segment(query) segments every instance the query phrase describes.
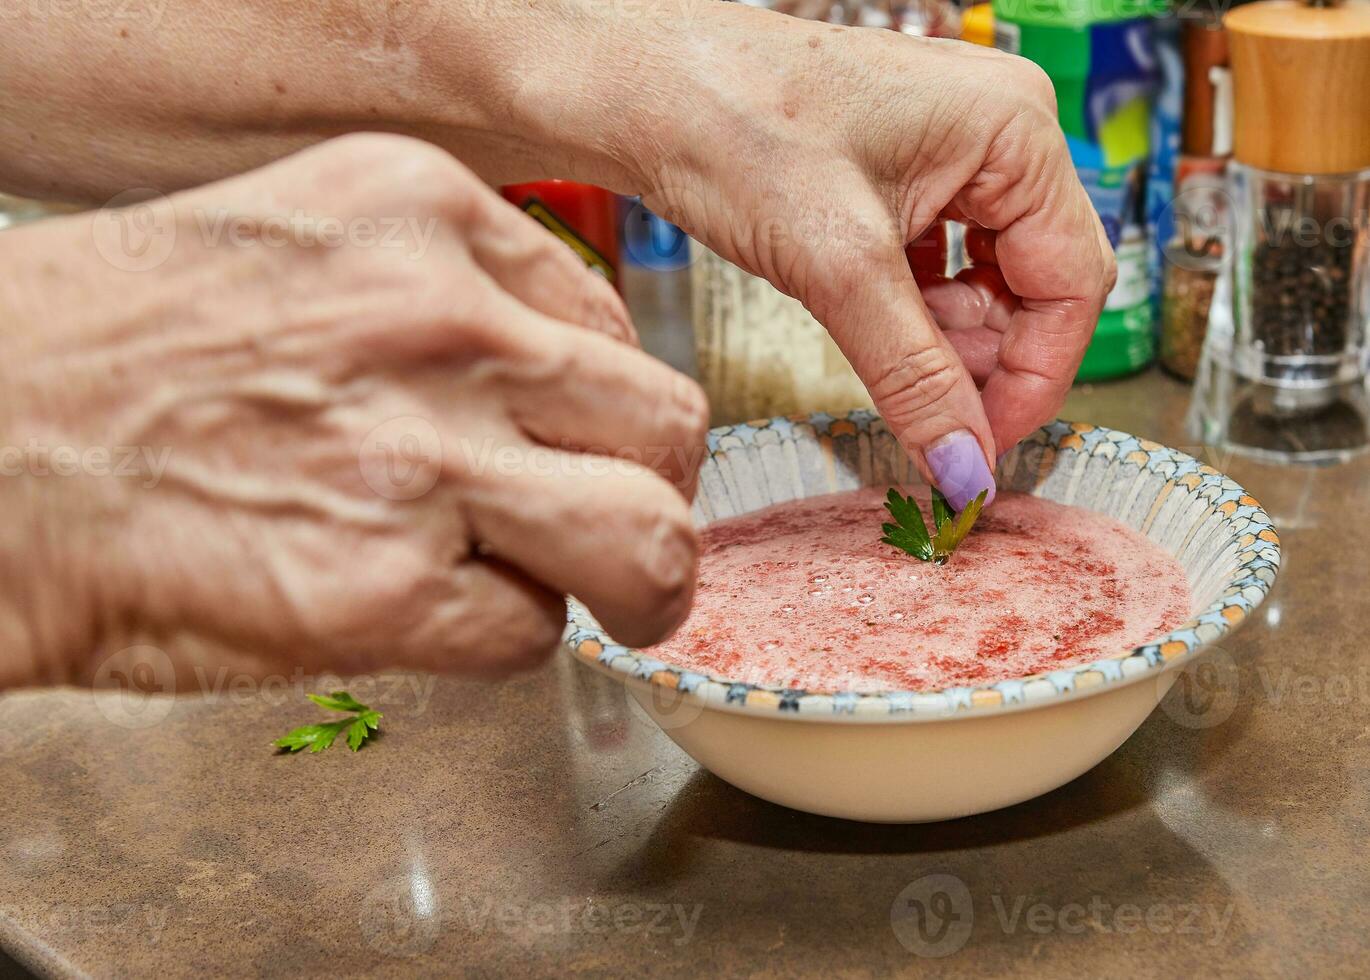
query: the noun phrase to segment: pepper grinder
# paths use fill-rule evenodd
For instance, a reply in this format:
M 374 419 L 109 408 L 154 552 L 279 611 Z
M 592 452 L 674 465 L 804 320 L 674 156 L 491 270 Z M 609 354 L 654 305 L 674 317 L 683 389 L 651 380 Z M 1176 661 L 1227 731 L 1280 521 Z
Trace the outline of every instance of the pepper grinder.
M 1230 45 L 1234 108 L 1234 147 L 1228 174 L 1232 239 L 1213 306 L 1190 422 L 1204 441 L 1277 462 L 1336 462 L 1370 448 L 1370 414 L 1367 410 L 1367 321 L 1370 317 L 1370 0 L 1266 0 L 1233 9 L 1223 18 Z

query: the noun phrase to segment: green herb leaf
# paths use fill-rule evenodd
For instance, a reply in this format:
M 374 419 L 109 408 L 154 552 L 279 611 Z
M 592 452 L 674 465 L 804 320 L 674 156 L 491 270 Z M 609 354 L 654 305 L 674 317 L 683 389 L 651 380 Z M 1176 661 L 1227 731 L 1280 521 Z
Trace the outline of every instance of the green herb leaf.
M 347 732 L 347 745 L 354 752 L 358 750 L 363 742 L 369 737 L 371 731 L 364 720 L 357 718 L 349 724 Z
M 336 711 L 357 712 L 368 710 L 367 706 L 360 703 L 346 691 L 338 691 L 328 695 L 307 694 L 308 699 L 325 708 Z
M 932 509 L 934 518 L 935 532 L 940 533 L 947 522 L 953 518 L 953 511 L 949 503 L 939 490 L 933 487 L 931 495 Z
M 336 737 L 342 725 L 349 724 L 345 722 L 309 725 L 296 728 L 285 736 L 276 740 L 273 745 L 294 752 L 307 748 L 315 752 L 321 751 L 329 746 Z
M 319 734 L 309 748 L 312 753 L 322 752 L 331 746 L 344 726 L 345 722 L 336 722 L 318 726 Z
M 882 525 L 883 536 L 882 541 L 924 561 L 932 560 L 933 548 L 921 512 L 914 498 L 902 496 L 892 487 L 888 492 L 885 506 L 896 523 L 886 523 Z
M 302 726 L 275 740 L 272 744 L 277 748 L 294 753 L 306 748 L 315 753 L 325 751 L 345 730 L 348 747 L 355 751 L 378 730 L 382 714 L 359 702 L 346 691 L 338 691 L 328 695 L 306 695 L 309 699 L 320 706 L 331 710 L 355 713 L 353 717 L 332 722 Z
M 918 559 L 944 564 L 969 533 L 980 513 L 987 497 L 987 491 L 983 491 L 955 517 L 945 497 L 935 489 L 931 492 L 935 532 L 930 538 L 919 507 L 914 498 L 901 496 L 895 489 L 890 488 L 885 506 L 897 523 L 882 523 L 882 542 L 900 549 Z
M 968 534 L 980 514 L 987 496 L 987 490 L 982 492 L 963 509 L 953 522 L 949 521 L 939 528 L 933 542 L 935 556 L 934 560 L 943 565 Z
M 273 746 L 293 752 L 298 751 L 310 744 L 317 736 L 316 730 L 318 726 L 307 726 L 295 729 L 283 736 L 273 741 Z

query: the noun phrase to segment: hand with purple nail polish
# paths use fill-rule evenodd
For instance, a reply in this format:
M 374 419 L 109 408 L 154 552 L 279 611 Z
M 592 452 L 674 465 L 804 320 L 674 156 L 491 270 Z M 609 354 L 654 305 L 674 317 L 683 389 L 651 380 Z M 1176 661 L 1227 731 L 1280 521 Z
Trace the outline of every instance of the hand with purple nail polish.
M 983 491 L 987 491 L 985 507 L 993 502 L 996 492 L 995 482 L 984 453 L 973 433 L 963 429 L 951 433 L 939 439 L 924 450 L 924 456 L 934 482 L 954 509 L 959 512 Z
M 958 507 L 993 485 L 994 460 L 1060 410 L 1114 277 L 1114 261 L 1102 228 L 1069 158 L 1051 82 L 1040 69 L 1023 59 L 979 48 L 879 31 L 839 30 L 733 4 L 718 4 L 700 16 L 724 62 L 690 66 L 696 79 L 690 95 L 704 110 L 676 120 L 655 147 L 666 154 L 646 171 L 667 174 L 676 188 L 644 191 L 649 204 L 659 196 L 674 220 L 715 251 L 800 300 L 829 331 L 866 386 L 880 412 L 928 478 Z M 967 224 L 973 268 L 948 279 L 939 224 L 949 218 Z M 744 160 L 765 160 L 765 166 L 738 167 Z M 804 234 L 761 234 L 767 228 Z

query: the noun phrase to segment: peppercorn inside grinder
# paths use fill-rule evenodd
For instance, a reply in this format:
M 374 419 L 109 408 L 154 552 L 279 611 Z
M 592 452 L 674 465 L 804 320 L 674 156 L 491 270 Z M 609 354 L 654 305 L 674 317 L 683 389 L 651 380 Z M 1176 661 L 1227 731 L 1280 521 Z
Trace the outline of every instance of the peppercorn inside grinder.
M 1227 175 L 1232 239 L 1212 310 L 1191 413 L 1191 423 L 1202 440 L 1277 462 L 1336 462 L 1370 448 L 1370 413 L 1366 389 L 1367 321 L 1370 317 L 1370 48 L 1370 0 L 1314 3 L 1295 0 L 1267 0 L 1233 9 L 1223 18 L 1230 45 L 1234 101 L 1234 156 Z

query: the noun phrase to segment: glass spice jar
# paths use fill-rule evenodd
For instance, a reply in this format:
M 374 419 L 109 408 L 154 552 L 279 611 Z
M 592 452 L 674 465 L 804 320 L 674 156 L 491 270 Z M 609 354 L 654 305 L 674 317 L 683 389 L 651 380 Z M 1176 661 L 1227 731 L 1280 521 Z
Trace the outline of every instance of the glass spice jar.
M 1238 348 L 1245 352 L 1254 376 L 1266 379 L 1282 390 L 1270 400 L 1272 410 L 1285 413 L 1315 407 L 1334 399 L 1338 386 L 1358 384 L 1363 377 L 1367 289 L 1370 285 L 1370 265 L 1355 258 L 1364 254 L 1365 219 L 1370 210 L 1370 170 L 1349 174 L 1293 174 L 1264 171 L 1238 163 L 1232 167 L 1232 187 L 1237 206 L 1234 293 Z
M 1222 266 L 1222 256 L 1198 257 L 1186 254 L 1176 254 L 1177 245 L 1166 250 L 1167 267 L 1161 304 L 1160 362 L 1166 370 L 1184 380 L 1192 381 L 1196 375 L 1206 333 L 1215 288 Z
M 1159 359 L 1166 371 L 1184 380 L 1194 381 L 1208 328 L 1211 305 L 1230 236 L 1229 198 L 1226 183 L 1226 169 L 1233 138 L 1227 39 L 1217 11 L 1177 10 L 1180 23 L 1180 51 L 1183 61 L 1183 105 L 1179 157 L 1174 164 L 1168 238 L 1162 251 L 1162 285 L 1160 310 Z
M 1173 235 L 1163 251 L 1164 269 L 1160 317 L 1159 354 L 1162 367 L 1179 378 L 1194 380 L 1207 331 L 1212 299 L 1228 248 L 1230 216 L 1225 174 L 1227 163 L 1222 157 L 1181 157 L 1176 169 L 1175 183 L 1178 190 L 1172 206 Z

